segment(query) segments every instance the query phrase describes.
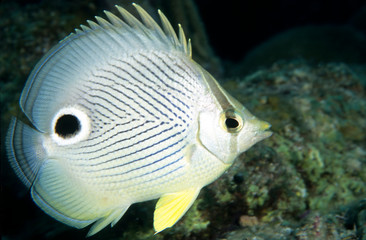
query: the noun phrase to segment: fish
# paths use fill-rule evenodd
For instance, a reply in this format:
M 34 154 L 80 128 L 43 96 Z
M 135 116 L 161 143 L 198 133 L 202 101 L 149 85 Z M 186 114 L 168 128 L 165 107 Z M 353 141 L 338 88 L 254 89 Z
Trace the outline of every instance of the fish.
M 215 78 L 192 59 L 191 41 L 186 39 L 182 26 L 178 24 L 178 35 L 164 14 L 159 9 L 160 25 L 140 6 L 133 3 L 137 16 L 116 5 L 121 17 L 105 10 L 106 18 L 98 17 L 77 29 L 51 49 L 36 65 L 27 79 L 19 101 L 20 107 L 29 122 L 12 117 L 6 139 L 6 148 L 9 162 L 16 174 L 29 190 L 33 200 L 46 214 L 63 223 L 79 229 L 91 225 L 87 236 L 94 235 L 108 225 L 114 226 L 132 204 L 157 199 L 153 224 L 156 233 L 173 226 L 191 207 L 203 187 L 211 183 L 224 173 L 242 153 L 258 142 L 271 136 L 270 124 L 255 117 L 237 100 L 224 90 Z

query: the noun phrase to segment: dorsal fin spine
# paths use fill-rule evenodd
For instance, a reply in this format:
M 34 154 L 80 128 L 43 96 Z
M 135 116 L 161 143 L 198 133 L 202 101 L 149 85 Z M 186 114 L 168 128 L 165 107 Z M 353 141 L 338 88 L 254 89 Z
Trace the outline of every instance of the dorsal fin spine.
M 187 53 L 187 44 L 185 35 L 182 27 L 181 24 L 178 24 L 179 30 L 179 38 L 180 44 L 183 48 L 185 53 Z
M 110 27 L 111 25 L 111 23 L 106 20 L 105 19 L 98 16 L 95 16 L 95 18 L 100 26 L 105 27 L 103 28 Z
M 160 17 L 162 24 L 162 26 L 166 35 L 168 36 L 175 46 L 179 46 L 179 41 L 175 32 L 172 26 L 169 21 L 163 13 L 159 10 L 158 9 L 158 13 Z

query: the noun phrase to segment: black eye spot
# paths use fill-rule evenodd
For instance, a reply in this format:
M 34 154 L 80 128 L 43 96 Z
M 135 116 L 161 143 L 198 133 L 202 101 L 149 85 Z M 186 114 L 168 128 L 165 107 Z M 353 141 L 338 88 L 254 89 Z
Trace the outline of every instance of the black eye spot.
M 238 127 L 239 126 L 239 122 L 234 118 L 228 118 L 225 120 L 225 124 L 228 129 L 234 129 Z
M 65 138 L 69 138 L 73 136 L 79 132 L 81 128 L 81 125 L 79 119 L 75 116 L 70 114 L 67 114 L 63 115 L 58 118 L 54 128 L 55 133 L 59 135 L 60 137 Z

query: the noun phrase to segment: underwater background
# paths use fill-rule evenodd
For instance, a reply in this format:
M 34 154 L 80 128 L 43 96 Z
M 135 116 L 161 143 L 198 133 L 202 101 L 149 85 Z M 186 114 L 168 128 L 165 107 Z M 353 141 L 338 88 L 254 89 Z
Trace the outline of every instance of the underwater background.
M 272 124 L 273 136 L 253 147 L 241 156 L 227 172 L 213 183 L 203 189 L 193 206 L 175 226 L 154 236 L 152 223 L 155 201 L 134 204 L 113 228 L 108 227 L 89 239 L 118 240 L 126 239 L 139 240 L 155 239 L 159 240 L 208 239 L 222 240 L 313 239 L 334 239 L 347 240 L 366 239 L 366 1 L 332 1 L 300 0 L 256 1 L 252 0 L 232 1 L 186 0 L 135 0 L 157 20 L 157 8 L 164 12 L 175 28 L 181 22 L 187 37 L 192 38 L 193 58 L 219 80 L 223 87 L 260 118 Z M 79 230 L 67 226 L 49 217 L 33 203 L 28 190 L 24 188 L 8 164 L 3 144 L 10 118 L 20 114 L 18 99 L 27 77 L 39 59 L 53 46 L 80 25 L 96 16 L 104 16 L 103 10 L 117 11 L 113 5 L 118 4 L 133 12 L 131 1 L 124 0 L 40 1 L 21 1 L 0 0 L 0 79 L 1 149 L 1 225 L 0 234 L 2 239 L 84 239 L 89 228 Z

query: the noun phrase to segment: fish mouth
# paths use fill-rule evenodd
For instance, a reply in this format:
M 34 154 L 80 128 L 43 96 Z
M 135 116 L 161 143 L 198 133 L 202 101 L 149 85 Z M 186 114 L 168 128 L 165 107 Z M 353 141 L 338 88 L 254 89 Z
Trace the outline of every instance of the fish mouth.
M 271 128 L 271 124 L 268 123 L 268 122 L 260 120 L 259 119 L 257 125 L 259 130 L 264 131 L 266 131 L 270 129 Z
M 255 143 L 267 138 L 271 136 L 274 133 L 269 129 L 271 128 L 271 124 L 268 123 L 268 122 L 257 119 L 256 119 L 251 123 L 257 128 L 253 131 L 255 132 L 253 140 Z
M 260 130 L 263 132 L 261 133 L 264 137 L 265 138 L 271 137 L 270 136 L 274 133 L 269 129 L 271 128 L 271 124 L 267 123 L 269 122 L 261 121 L 262 123 L 260 127 Z
M 261 138 L 264 139 L 268 138 L 268 137 L 272 136 L 273 132 L 269 130 L 267 130 L 261 133 Z

